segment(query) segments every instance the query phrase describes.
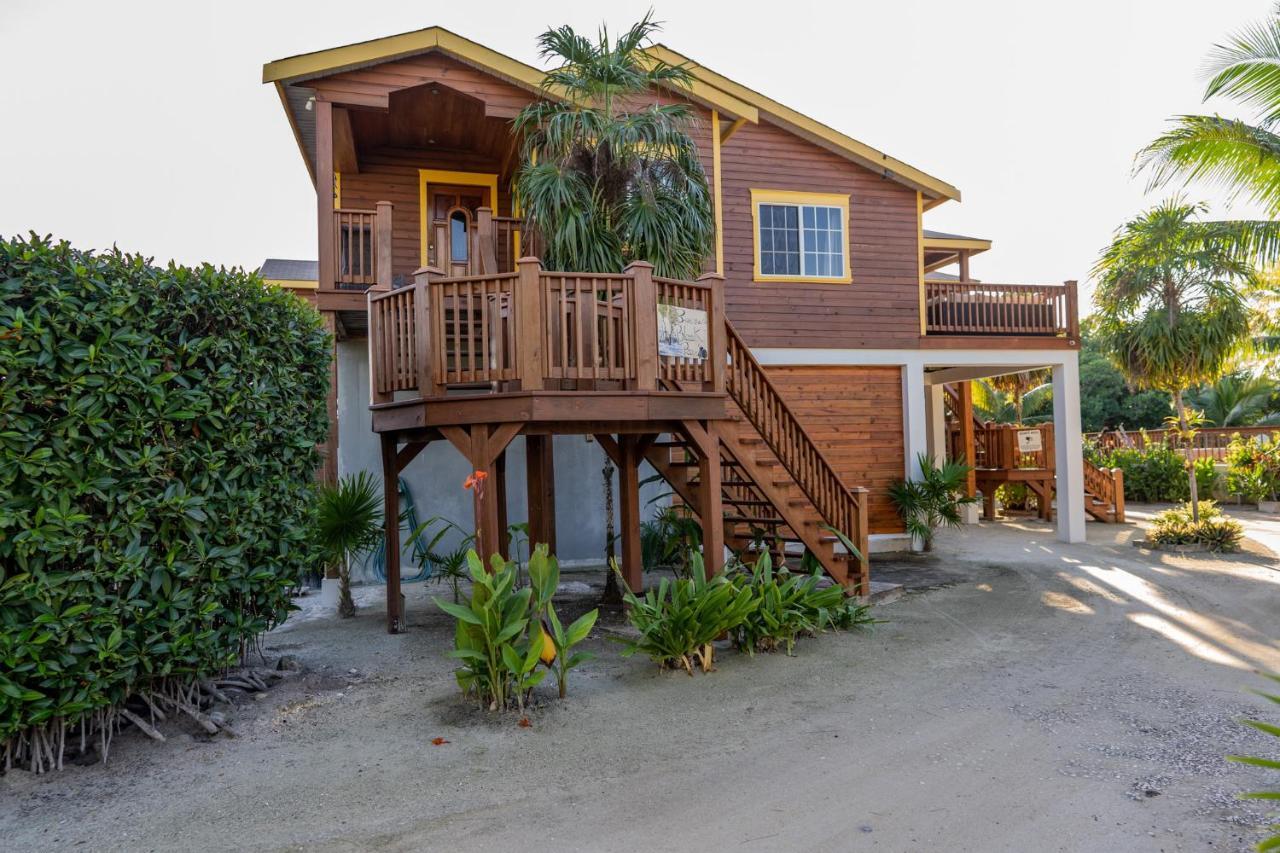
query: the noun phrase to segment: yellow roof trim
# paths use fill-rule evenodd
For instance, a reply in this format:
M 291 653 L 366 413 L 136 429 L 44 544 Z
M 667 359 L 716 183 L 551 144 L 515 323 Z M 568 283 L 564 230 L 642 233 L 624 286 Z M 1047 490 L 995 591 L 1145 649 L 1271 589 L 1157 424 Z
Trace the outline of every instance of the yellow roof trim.
M 437 49 L 531 90 L 541 92 L 545 72 L 458 35 L 441 27 L 430 27 L 425 29 L 295 56 L 267 63 L 263 69 L 263 83 L 287 83 L 339 73 L 346 70 L 385 62 Z M 717 87 L 695 80 L 690 94 L 694 99 L 733 117 L 756 122 L 759 114 L 755 108 Z
M 874 171 L 883 170 L 901 182 L 931 197 L 931 203 L 926 202 L 925 207 L 931 207 L 947 199 L 960 200 L 961 196 L 959 189 L 947 183 L 816 121 L 704 67 L 664 45 L 658 44 L 646 49 L 650 55 L 670 65 L 686 65 L 697 79 L 774 117 L 783 123 Z
M 946 249 L 955 250 L 968 249 L 976 251 L 985 251 L 990 249 L 993 243 L 989 240 L 974 238 L 931 238 L 926 235 L 921 238 L 925 249 Z

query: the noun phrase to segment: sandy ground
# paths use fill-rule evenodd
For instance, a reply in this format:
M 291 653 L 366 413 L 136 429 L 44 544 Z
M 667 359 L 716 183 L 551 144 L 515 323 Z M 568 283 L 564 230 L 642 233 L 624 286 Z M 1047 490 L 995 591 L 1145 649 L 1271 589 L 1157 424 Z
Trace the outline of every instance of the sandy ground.
M 109 765 L 78 766 L 48 778 L 13 772 L 0 781 L 0 846 L 7 850 L 133 850 L 990 851 L 1242 851 L 1261 834 L 1264 812 L 1234 795 L 1271 782 L 1264 771 L 1224 762 L 1225 752 L 1276 753 L 1276 745 L 1236 720 L 1275 711 L 1247 691 L 1262 684 L 1253 669 L 1280 670 L 1280 562 L 1263 545 L 1280 548 L 1280 525 L 1241 511 L 1260 544 L 1234 560 L 1144 552 L 1128 544 L 1140 529 L 1090 524 L 1088 545 L 1063 546 L 1045 524 L 1012 521 L 944 534 L 937 556 L 879 564 L 879 578 L 905 582 L 913 591 L 878 612 L 889 621 L 868 634 L 829 635 L 797 645 L 797 657 L 722 655 L 717 672 L 697 677 L 659 672 L 642 659 L 623 660 L 602 635 L 589 641 L 601 656 L 578 673 L 563 704 L 545 695 L 524 729 L 516 716 L 481 713 L 457 697 L 445 651 L 451 631 L 419 585 L 409 589 L 410 634 L 387 636 L 374 589 L 364 591 L 362 614 L 349 623 L 306 612 L 267 638 L 268 655 L 297 654 L 307 671 L 229 713 L 242 737 L 206 739 L 170 721 L 164 745 L 127 732 L 114 744 Z

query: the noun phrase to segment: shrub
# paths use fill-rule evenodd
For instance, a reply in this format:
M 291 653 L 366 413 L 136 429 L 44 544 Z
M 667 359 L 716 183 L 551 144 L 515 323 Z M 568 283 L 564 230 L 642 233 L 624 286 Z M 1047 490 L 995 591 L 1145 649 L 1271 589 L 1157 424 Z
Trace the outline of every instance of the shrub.
M 1124 475 L 1125 500 L 1141 502 L 1159 502 L 1182 501 L 1189 499 L 1189 488 L 1185 458 L 1178 450 L 1164 443 L 1150 442 L 1143 448 L 1115 448 L 1104 458 L 1103 467 L 1123 469 Z
M 1228 467 L 1227 486 L 1231 493 L 1240 495 L 1246 500 L 1252 502 L 1275 500 L 1280 492 L 1280 433 L 1270 437 L 1246 438 L 1236 433 L 1228 447 L 1226 458 Z
M 256 275 L 210 267 L 158 267 L 135 255 L 84 252 L 35 237 L 0 241 L 0 619 L 0 744 L 12 761 L 44 769 L 57 764 L 67 727 L 99 733 L 105 750 L 117 711 L 131 694 L 162 695 L 235 663 L 257 636 L 286 618 L 290 590 L 314 564 L 308 550 L 317 444 L 325 438 L 330 342 L 317 314 L 289 293 L 265 287 Z
M 735 646 L 751 655 L 756 651 L 773 651 L 782 646 L 786 654 L 792 655 L 795 641 L 799 636 L 811 636 L 828 629 L 845 629 L 868 625 L 874 621 L 869 615 L 869 608 L 846 596 L 844 589 L 837 585 L 821 586 L 823 576 L 819 569 L 808 575 L 791 574 L 784 569 L 775 571 L 770 556 L 766 552 L 758 558 L 753 568 L 740 570 L 732 576 L 733 583 L 741 589 L 753 591 L 759 603 L 743 622 L 731 631 Z
M 1213 500 L 1199 501 L 1199 522 L 1193 522 L 1190 503 L 1174 507 L 1157 514 L 1147 535 L 1148 541 L 1160 545 L 1203 545 L 1215 551 L 1237 551 L 1244 534 L 1242 525 L 1233 519 L 1226 517 Z
M 1256 756 L 1247 756 L 1229 755 L 1228 760 L 1276 771 L 1280 771 L 1280 760 Z M 1258 720 L 1249 719 L 1242 722 L 1272 737 L 1280 738 L 1280 725 Z M 1272 826 L 1278 833 L 1260 841 L 1255 848 L 1263 852 L 1280 850 L 1280 826 Z M 1280 801 L 1280 788 L 1271 790 L 1252 792 L 1240 795 L 1245 798 L 1274 801 Z M 1275 704 L 1280 705 L 1280 695 L 1259 692 L 1261 696 Z M 1280 683 L 1280 675 L 1264 673 L 1266 677 Z
M 559 581 L 558 563 L 543 543 L 534 549 L 528 560 L 529 586 L 520 586 L 516 564 L 493 554 L 488 572 L 473 549 L 465 554 L 472 582 L 472 592 L 465 604 L 434 599 L 439 608 L 456 619 L 454 649 L 448 654 L 463 663 L 454 673 L 464 695 L 473 696 L 489 710 L 503 710 L 513 704 L 523 710 L 532 689 L 542 681 L 554 663 L 556 667 L 560 698 L 564 698 L 569 670 L 590 659 L 589 653 L 575 653 L 570 650 L 587 636 L 599 613 L 594 609 L 564 628 L 551 602 Z M 550 625 L 544 628 L 543 617 L 550 619 Z M 540 661 L 548 668 L 537 670 Z
M 723 573 L 704 580 L 701 554 L 693 556 L 692 577 L 672 579 L 663 578 L 656 589 L 650 589 L 640 598 L 624 588 L 624 599 L 628 606 L 628 620 L 640 633 L 640 638 L 626 642 L 624 658 L 642 651 L 664 669 L 682 668 L 692 675 L 694 663 L 700 665 L 704 672 L 710 671 L 713 663 L 712 641 L 740 626 L 758 606 L 758 596 L 753 589 L 736 587 Z

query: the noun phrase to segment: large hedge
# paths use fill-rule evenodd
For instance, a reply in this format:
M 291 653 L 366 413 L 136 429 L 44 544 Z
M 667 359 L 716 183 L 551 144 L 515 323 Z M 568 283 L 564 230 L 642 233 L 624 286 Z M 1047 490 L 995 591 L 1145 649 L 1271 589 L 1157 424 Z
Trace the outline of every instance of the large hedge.
M 129 696 L 192 681 L 235 662 L 255 637 L 287 616 L 289 589 L 312 563 L 307 541 L 317 443 L 325 437 L 330 341 L 316 313 L 291 294 L 264 285 L 256 275 L 210 267 L 157 267 L 139 256 L 81 251 L 35 237 L 0 241 L 0 764 L 76 724 L 102 723 Z

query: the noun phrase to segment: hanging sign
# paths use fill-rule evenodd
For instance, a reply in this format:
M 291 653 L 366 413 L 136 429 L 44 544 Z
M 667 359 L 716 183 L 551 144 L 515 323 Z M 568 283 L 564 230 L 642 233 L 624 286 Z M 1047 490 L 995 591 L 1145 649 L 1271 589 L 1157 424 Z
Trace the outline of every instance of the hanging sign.
M 700 360 L 706 360 L 708 353 L 708 334 L 707 311 L 671 305 L 659 304 L 657 308 L 658 332 L 658 353 L 662 356 L 677 357 Z
M 1018 430 L 1017 436 L 1019 451 L 1024 454 L 1040 452 L 1043 450 L 1042 435 L 1041 431 L 1037 429 L 1031 429 L 1027 430 Z

